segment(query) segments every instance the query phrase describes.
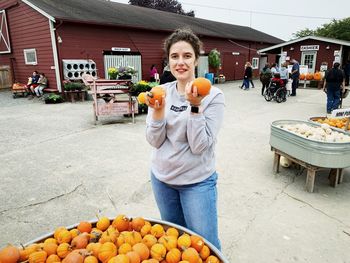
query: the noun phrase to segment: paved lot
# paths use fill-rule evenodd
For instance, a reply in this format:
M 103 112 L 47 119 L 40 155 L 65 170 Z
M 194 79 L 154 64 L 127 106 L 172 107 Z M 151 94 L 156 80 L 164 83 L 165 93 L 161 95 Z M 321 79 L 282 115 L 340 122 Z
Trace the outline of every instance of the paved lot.
M 53 230 L 57 226 L 73 224 L 82 220 L 93 219 L 99 210 L 102 215 L 113 216 L 122 213 L 130 216 L 159 217 L 151 189 L 148 172 L 151 147 L 145 142 L 145 115 L 137 116 L 135 125 L 128 119 L 106 119 L 96 126 L 93 124 L 92 101 L 46 105 L 40 101 L 21 98 L 13 100 L 9 91 L 2 91 L 0 98 L 0 248 L 9 242 L 14 244 L 25 243 Z M 289 97 L 286 103 L 266 102 L 260 94 L 261 85 L 249 91 L 238 89 L 239 81 L 219 85 L 226 97 L 225 123 L 220 133 L 217 148 L 217 167 L 220 175 L 218 184 L 219 196 L 219 226 L 224 255 L 232 262 L 242 263 L 251 262 L 324 262 L 341 263 L 350 262 L 350 169 L 345 169 L 344 182 L 336 188 L 329 187 L 326 171 L 317 174 L 314 194 L 304 191 L 306 173 L 295 170 L 282 168 L 279 176 L 275 178 L 272 172 L 273 155 L 269 147 L 270 122 L 280 119 L 291 119 L 306 120 L 313 116 L 324 116 L 326 96 L 322 91 L 311 89 L 298 89 L 298 97 Z M 350 101 L 348 97 L 344 102 L 344 107 L 350 107 Z

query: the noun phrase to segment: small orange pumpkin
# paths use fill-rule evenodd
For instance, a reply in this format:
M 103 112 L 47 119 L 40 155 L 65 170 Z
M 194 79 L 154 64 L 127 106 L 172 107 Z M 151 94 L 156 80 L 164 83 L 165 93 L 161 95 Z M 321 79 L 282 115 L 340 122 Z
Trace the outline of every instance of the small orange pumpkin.
M 135 231 L 140 232 L 141 228 L 145 225 L 145 220 L 141 217 L 135 217 L 137 218 L 133 218 L 131 222 L 132 229 Z
M 129 262 L 132 263 L 140 263 L 141 261 L 139 254 L 135 251 L 130 251 L 126 253 L 126 255 L 129 259 Z
M 195 248 L 198 251 L 196 252 L 200 252 L 202 249 L 204 245 L 204 242 L 202 237 L 194 235 L 191 235 L 191 247 Z
M 128 254 L 126 253 L 132 251 L 132 247 L 129 243 L 125 243 L 121 245 L 118 249 L 118 254 Z
M 69 231 L 65 229 L 63 230 L 62 230 L 57 234 L 57 238 L 56 239 L 59 244 L 66 243 L 70 243 L 70 242 L 72 238 L 70 231 Z
M 314 72 L 314 79 L 318 81 L 320 81 L 322 78 L 322 76 L 320 72 L 316 72 L 315 74 Z
M 159 224 L 155 224 L 151 227 L 151 231 L 150 231 L 152 235 L 153 235 L 157 238 L 159 238 L 165 234 L 165 232 L 163 226 Z
M 308 80 L 312 80 L 314 76 L 313 73 L 309 73 L 307 74 L 306 75 L 306 79 Z
M 78 230 L 82 233 L 86 232 L 89 233 L 91 232 L 92 228 L 92 224 L 90 222 L 86 221 L 81 221 L 77 227 Z
M 138 244 L 133 245 L 132 249 L 139 254 L 141 261 L 148 259 L 150 254 L 150 250 L 149 249 L 145 244 L 141 243 L 136 243 Z
M 104 216 L 104 217 L 99 218 L 96 224 L 96 228 L 102 231 L 104 231 L 110 226 L 110 222 L 109 218 L 108 218 Z
M 191 263 L 198 263 L 200 257 L 199 254 L 195 248 L 189 247 L 183 251 L 182 256 L 181 255 L 182 260 L 185 260 Z
M 181 252 L 180 250 L 176 248 L 172 248 L 166 255 L 166 262 L 169 263 L 178 263 L 181 259 Z
M 29 255 L 29 260 L 28 258 L 29 263 L 45 263 L 47 258 L 47 253 L 44 251 L 37 251 L 39 252 L 35 252 Z
M 303 74 L 300 74 L 299 79 L 301 80 L 305 80 L 305 74 L 301 73 Z
M 56 254 L 58 246 L 57 244 L 53 243 L 44 243 L 43 245 L 43 249 L 47 254 L 47 256 L 49 256 L 53 254 Z
M 45 263 L 48 263 L 61 262 L 61 260 L 59 256 L 55 254 L 51 254 L 53 255 L 48 256 Z
M 98 259 L 94 256 L 90 255 L 91 256 L 87 256 L 84 260 L 84 263 L 98 263 Z
M 178 248 L 183 250 L 190 247 L 191 245 L 191 239 L 189 235 L 185 233 L 183 233 L 178 239 Z
M 171 236 L 176 236 L 174 237 L 178 238 L 179 234 L 178 230 L 176 228 L 172 227 L 168 228 L 166 231 L 166 235 Z
M 18 248 L 14 246 L 10 245 L 4 248 L 0 251 L 0 262 L 3 263 L 16 263 L 20 258 L 20 252 Z
M 71 251 L 72 250 L 70 244 L 66 243 L 63 243 L 59 245 L 56 252 L 58 256 L 62 259 L 66 257 Z
M 209 247 L 206 245 L 204 245 L 202 249 L 199 253 L 199 254 L 202 259 L 202 260 L 206 260 L 207 257 L 210 256 L 210 252 L 211 254 Z
M 159 261 L 162 261 L 165 257 L 167 252 L 165 246 L 162 244 L 157 243 L 151 247 L 151 257 Z
M 216 256 L 212 255 L 210 255 L 205 261 L 205 263 L 220 263 L 220 261 Z
M 127 231 L 129 227 L 129 222 L 130 220 L 124 215 L 118 215 L 114 220 L 113 219 L 112 226 L 120 232 L 125 231 Z
M 148 234 L 144 236 L 142 240 L 142 244 L 143 242 L 149 249 L 158 241 L 156 237 L 150 234 Z
M 103 244 L 102 245 L 99 249 L 98 255 L 98 259 L 102 261 L 103 262 L 105 262 L 109 260 L 113 257 L 116 256 L 117 252 L 117 248 L 115 244 L 111 242 L 107 242 Z

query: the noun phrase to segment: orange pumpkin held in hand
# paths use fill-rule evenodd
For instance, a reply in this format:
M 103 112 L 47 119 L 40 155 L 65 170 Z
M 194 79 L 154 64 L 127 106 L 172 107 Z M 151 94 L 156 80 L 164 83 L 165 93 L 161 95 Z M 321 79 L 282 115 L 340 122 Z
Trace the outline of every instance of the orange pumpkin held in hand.
M 146 93 L 147 92 L 141 92 L 137 97 L 138 103 L 141 104 L 145 104 L 146 102 L 146 97 L 145 99 Z
M 203 96 L 203 97 L 209 94 L 211 87 L 211 83 L 208 79 L 201 77 L 197 78 L 193 81 L 192 87 L 195 86 L 197 87 L 197 92 L 199 96 Z
M 154 105 L 157 100 L 161 105 L 162 99 L 162 97 L 166 95 L 164 88 L 161 86 L 156 86 L 152 88 L 151 91 L 147 92 L 147 96 L 149 97 L 149 103 L 152 105 Z

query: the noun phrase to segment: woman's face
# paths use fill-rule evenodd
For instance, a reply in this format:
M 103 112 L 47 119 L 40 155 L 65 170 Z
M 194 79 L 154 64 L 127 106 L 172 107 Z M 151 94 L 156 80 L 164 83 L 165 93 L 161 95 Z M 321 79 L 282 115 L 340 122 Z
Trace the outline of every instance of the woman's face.
M 183 41 L 175 42 L 170 48 L 169 53 L 169 64 L 171 72 L 178 81 L 192 81 L 195 76 L 195 66 L 197 65 L 197 61 L 193 47 L 187 42 Z

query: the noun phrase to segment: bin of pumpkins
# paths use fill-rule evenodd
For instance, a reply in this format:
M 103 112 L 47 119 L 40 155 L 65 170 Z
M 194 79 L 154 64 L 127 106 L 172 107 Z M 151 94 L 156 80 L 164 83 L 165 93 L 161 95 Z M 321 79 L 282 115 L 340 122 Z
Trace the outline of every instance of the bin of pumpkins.
M 38 263 L 155 263 L 221 263 L 228 263 L 219 250 L 210 243 L 190 230 L 172 223 L 160 220 L 141 218 L 143 217 L 128 218 L 124 215 L 119 215 L 114 218 L 102 217 L 94 221 L 82 221 L 78 224 L 67 227 L 57 227 L 53 232 L 29 242 L 21 247 L 9 245 L 0 250 L 0 263 L 15 263 L 19 262 Z
M 348 118 L 336 118 L 318 117 L 311 117 L 309 120 L 312 122 L 320 123 L 322 124 L 324 123 L 329 125 L 339 130 L 340 129 L 343 131 L 350 132 L 350 124 L 345 130 L 346 123 L 347 125 Z

